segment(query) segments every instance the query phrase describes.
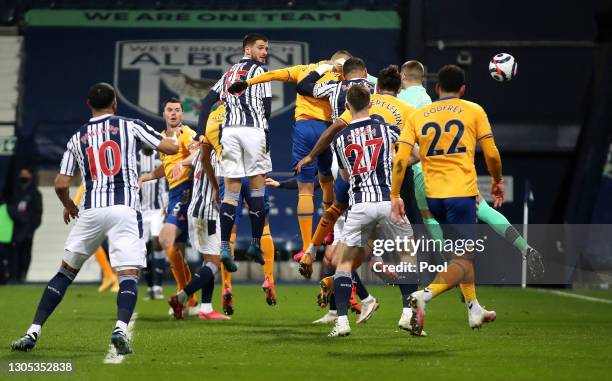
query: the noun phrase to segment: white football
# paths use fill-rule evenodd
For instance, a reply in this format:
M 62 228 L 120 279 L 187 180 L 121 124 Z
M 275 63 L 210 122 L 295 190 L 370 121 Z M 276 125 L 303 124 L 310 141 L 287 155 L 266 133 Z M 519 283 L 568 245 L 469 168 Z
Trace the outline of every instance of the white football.
M 507 53 L 499 53 L 494 56 L 491 60 L 489 64 L 489 71 L 491 76 L 496 80 L 501 82 L 505 81 L 509 81 L 515 77 L 517 73 L 517 63 L 514 57 Z

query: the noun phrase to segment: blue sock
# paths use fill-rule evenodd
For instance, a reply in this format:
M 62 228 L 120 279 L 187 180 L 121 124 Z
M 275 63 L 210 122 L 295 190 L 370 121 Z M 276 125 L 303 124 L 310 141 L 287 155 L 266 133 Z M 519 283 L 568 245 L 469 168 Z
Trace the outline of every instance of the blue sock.
M 119 275 L 119 290 L 116 301 L 117 305 L 117 320 L 123 322 L 127 325 L 129 322 L 134 311 L 137 300 L 137 285 L 138 277 L 134 275 Z
M 164 269 L 165 265 L 165 259 L 163 258 L 154 258 L 153 261 L 154 267 L 154 285 L 157 286 L 161 286 L 163 282 Z
M 329 305 L 329 309 L 333 311 L 337 311 L 337 308 L 335 298 L 335 294 L 332 293 L 331 297 L 330 295 Z
M 408 303 L 408 299 L 411 293 L 415 292 L 418 288 L 418 284 L 413 284 L 399 283 L 399 286 L 402 297 L 402 301 L 404 309 L 409 307 Z
M 236 212 L 236 206 L 223 202 L 220 208 L 219 213 L 221 232 L 221 247 L 228 247 L 229 249 L 229 244 L 232 230 L 234 225 Z
M 211 277 L 207 285 L 206 283 L 202 289 L 202 293 L 201 298 L 202 303 L 211 303 L 214 289 L 214 277 L 215 276 Z
M 348 315 L 348 311 L 350 298 L 352 291 L 352 284 L 351 273 L 347 272 L 340 271 L 340 272 L 337 271 L 334 276 L 334 294 L 335 294 L 338 316 L 344 316 Z
M 42 296 L 33 320 L 33 324 L 41 325 L 42 326 L 53 312 L 62 299 L 68 287 L 74 279 L 75 275 L 69 271 L 62 268 L 60 268 L 59 272 L 49 281 Z
M 352 275 L 354 284 L 355 282 L 356 288 L 356 292 L 360 299 L 361 301 L 369 296 L 369 293 L 360 278 L 357 272 L 353 270 Z
M 260 247 L 260 241 L 265 223 L 264 198 L 262 195 L 257 197 L 252 197 L 249 203 L 249 215 L 251 223 L 252 231 L 252 241 L 256 246 Z
M 206 263 L 194 275 L 191 281 L 183 290 L 189 297 L 199 290 L 204 288 L 204 286 L 209 284 L 212 280 L 214 283 L 214 275 L 217 266 L 211 263 Z

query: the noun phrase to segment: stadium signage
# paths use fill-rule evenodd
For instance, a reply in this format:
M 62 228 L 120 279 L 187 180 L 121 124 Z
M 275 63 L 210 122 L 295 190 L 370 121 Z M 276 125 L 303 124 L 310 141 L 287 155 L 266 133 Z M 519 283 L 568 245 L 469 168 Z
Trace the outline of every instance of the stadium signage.
M 13 137 L 0 137 L 0 156 L 8 156 L 13 155 L 15 149 L 16 141 L 16 137 L 12 136 Z
M 184 120 L 191 124 L 197 123 L 200 110 L 200 100 L 205 97 L 223 73 L 243 57 L 242 40 L 129 40 L 131 41 L 116 41 L 115 58 L 114 85 L 121 102 L 135 108 L 149 117 L 160 119 L 160 105 L 163 100 L 172 96 L 177 97 L 181 100 L 185 113 Z M 270 70 L 309 62 L 308 44 L 304 42 L 286 41 L 271 41 L 268 59 L 268 66 Z M 284 112 L 293 107 L 295 97 L 286 95 L 286 84 L 282 82 L 272 82 L 272 116 Z
M 68 26 L 89 27 L 136 28 L 263 28 L 269 29 L 286 28 L 345 28 L 368 29 L 400 29 L 400 19 L 395 11 L 367 11 L 363 10 L 343 11 L 319 11 L 313 10 L 305 11 L 164 11 L 82 10 L 45 10 L 39 9 L 29 11 L 26 15 L 27 25 L 33 27 L 64 27 Z

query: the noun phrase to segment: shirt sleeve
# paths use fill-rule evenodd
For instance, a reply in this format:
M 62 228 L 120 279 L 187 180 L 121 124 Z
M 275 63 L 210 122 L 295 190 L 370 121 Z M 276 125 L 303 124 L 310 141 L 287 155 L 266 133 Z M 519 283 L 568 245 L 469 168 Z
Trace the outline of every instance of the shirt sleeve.
M 67 143 L 67 147 L 65 152 L 64 152 L 60 166 L 60 174 L 68 176 L 73 176 L 77 165 L 76 159 L 73 150 L 72 137 L 71 140 Z
M 150 148 L 155 149 L 158 147 L 163 137 L 160 133 L 156 131 L 150 126 L 143 122 L 139 120 L 134 120 L 128 123 L 137 139 L 142 143 Z
M 345 167 L 342 155 L 344 154 L 339 150 L 339 146 L 336 141 L 336 139 L 334 139 L 334 140 L 332 143 L 335 155 L 336 155 L 338 165 L 339 169 L 344 169 Z
M 217 94 L 221 94 L 223 90 L 223 84 L 225 79 L 225 75 L 223 75 L 215 84 L 211 89 L 211 91 L 213 91 L 217 93 Z
M 485 112 L 482 108 L 479 108 L 476 113 L 476 134 L 477 140 L 481 140 L 481 139 L 492 136 L 492 130 L 487 116 Z
M 316 98 L 326 98 L 330 96 L 336 88 L 338 84 L 338 81 L 328 81 L 321 83 L 314 86 L 313 92 L 313 96 Z
M 410 144 L 412 146 L 414 146 L 416 142 L 416 133 L 413 121 L 409 117 L 407 123 L 405 127 L 401 132 L 398 139 L 398 142 Z
M 392 143 L 393 143 L 397 142 L 401 133 L 401 132 L 400 128 L 394 125 L 387 125 L 389 135 L 391 142 Z

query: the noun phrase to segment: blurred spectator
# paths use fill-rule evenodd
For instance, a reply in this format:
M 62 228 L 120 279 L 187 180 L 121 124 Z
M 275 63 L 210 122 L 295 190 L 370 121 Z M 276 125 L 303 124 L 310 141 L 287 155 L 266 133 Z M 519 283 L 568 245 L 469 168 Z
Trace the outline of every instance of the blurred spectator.
M 34 231 L 41 225 L 42 207 L 42 196 L 38 189 L 32 168 L 24 168 L 20 170 L 18 177 L 18 184 L 13 195 L 8 199 L 8 212 L 14 223 L 14 228 L 9 260 L 10 262 L 10 280 L 18 282 L 24 282 L 30 263 Z

